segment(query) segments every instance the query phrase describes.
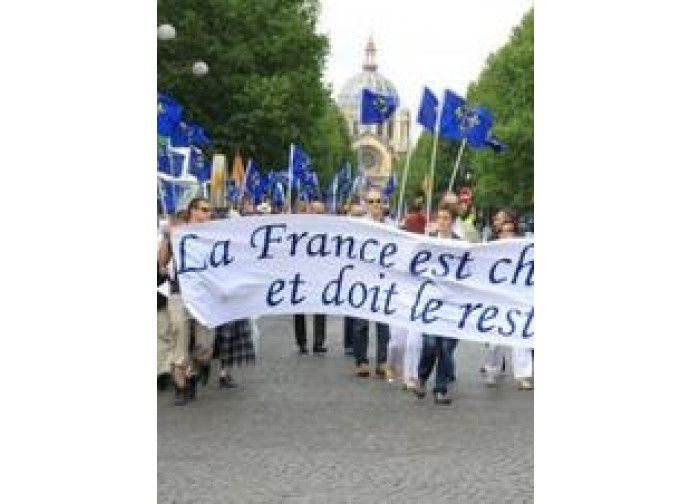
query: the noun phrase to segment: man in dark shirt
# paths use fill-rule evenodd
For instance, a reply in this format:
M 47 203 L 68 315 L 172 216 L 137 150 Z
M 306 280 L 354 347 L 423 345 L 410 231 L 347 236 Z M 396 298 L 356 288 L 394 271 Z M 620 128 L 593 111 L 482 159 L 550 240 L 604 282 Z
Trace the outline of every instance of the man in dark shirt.
M 326 314 L 314 314 L 314 340 L 312 349 L 314 354 L 322 354 L 328 352 L 325 346 L 326 328 Z M 306 319 L 305 314 L 294 314 L 293 318 L 294 322 L 295 337 L 297 345 L 301 354 L 307 354 Z M 313 201 L 307 209 L 307 213 L 320 214 L 324 214 L 325 208 L 322 202 L 318 201 Z

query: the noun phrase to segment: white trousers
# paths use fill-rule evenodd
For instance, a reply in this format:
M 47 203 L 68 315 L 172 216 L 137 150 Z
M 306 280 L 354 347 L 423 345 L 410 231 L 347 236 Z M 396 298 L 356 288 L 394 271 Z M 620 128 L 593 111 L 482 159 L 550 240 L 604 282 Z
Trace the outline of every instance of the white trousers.
M 256 356 L 258 358 L 259 354 L 259 350 L 260 336 L 261 336 L 259 326 L 258 328 L 258 323 L 259 317 L 250 317 L 251 334 L 252 342 L 253 342 Z
M 485 363 L 485 368 L 488 375 L 497 376 L 501 370 L 503 358 L 507 361 L 510 354 L 512 357 L 513 372 L 515 379 L 529 378 L 533 377 L 533 361 L 532 350 L 528 348 L 518 348 L 491 344 L 488 348 Z
M 404 382 L 412 379 L 416 380 L 418 375 L 418 367 L 421 355 L 423 339 L 421 333 L 410 331 L 406 328 L 402 327 L 391 326 L 387 353 L 388 357 L 387 364 L 397 369 L 402 369 L 402 375 Z

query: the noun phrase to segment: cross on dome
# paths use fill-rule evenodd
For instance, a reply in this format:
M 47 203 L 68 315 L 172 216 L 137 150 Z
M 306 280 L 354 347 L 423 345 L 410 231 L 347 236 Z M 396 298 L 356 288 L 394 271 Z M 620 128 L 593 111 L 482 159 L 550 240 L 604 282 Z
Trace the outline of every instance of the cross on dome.
M 374 43 L 373 36 L 370 36 L 365 51 L 365 61 L 363 65 L 363 71 L 377 71 L 377 65 L 375 59 L 376 52 L 376 48 Z

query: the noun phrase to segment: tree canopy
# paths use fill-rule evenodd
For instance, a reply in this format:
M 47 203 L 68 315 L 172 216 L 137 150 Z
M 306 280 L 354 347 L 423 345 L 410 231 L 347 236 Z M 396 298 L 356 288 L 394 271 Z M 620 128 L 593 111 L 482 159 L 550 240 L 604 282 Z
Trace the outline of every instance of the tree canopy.
M 158 90 L 172 96 L 185 107 L 185 118 L 206 128 L 212 140 L 211 151 L 232 155 L 239 148 L 243 156 L 255 159 L 263 169 L 281 169 L 287 167 L 289 143 L 295 142 L 309 153 L 320 175 L 329 176 L 343 160 L 352 158 L 348 133 L 330 96 L 330 91 L 321 81 L 328 45 L 328 38 L 315 32 L 319 8 L 319 0 L 158 0 L 158 24 L 169 23 L 176 27 L 176 38 L 158 43 Z M 206 76 L 196 77 L 191 72 L 192 64 L 199 59 L 206 62 L 210 70 Z
M 534 12 L 532 8 L 514 30 L 508 43 L 488 57 L 484 68 L 476 80 L 470 84 L 465 95 L 470 106 L 481 105 L 490 110 L 494 118 L 491 133 L 507 146 L 505 151 L 499 154 L 489 149 L 475 150 L 467 146 L 463 155 L 462 163 L 472 175 L 470 183 L 473 189 L 475 202 L 478 207 L 494 209 L 503 206 L 510 205 L 521 211 L 533 210 L 534 91 Z M 433 136 L 426 132 L 420 137 L 412 157 L 406 195 L 412 195 L 420 191 L 425 174 L 429 172 L 429 166 Z M 440 139 L 437 156 L 434 194 L 438 197 L 447 190 L 461 142 Z M 456 179 L 456 187 L 462 181 Z

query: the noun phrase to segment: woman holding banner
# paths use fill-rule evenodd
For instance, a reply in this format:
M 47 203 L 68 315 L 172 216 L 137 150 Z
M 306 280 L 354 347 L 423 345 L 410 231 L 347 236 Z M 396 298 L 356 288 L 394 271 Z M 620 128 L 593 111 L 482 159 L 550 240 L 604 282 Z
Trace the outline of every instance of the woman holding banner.
M 531 381 L 533 377 L 533 356 L 532 349 L 512 347 L 512 356 L 514 376 L 518 390 L 533 390 L 533 385 Z M 486 373 L 485 382 L 487 386 L 493 387 L 497 385 L 497 378 L 506 359 L 510 348 L 498 345 L 489 345 L 488 353 L 484 368 Z M 517 237 L 518 217 L 514 211 L 506 208 L 501 210 L 495 214 L 493 223 L 497 239 L 509 239 Z
M 185 306 L 181 296 L 179 281 L 175 273 L 176 268 L 172 268 L 172 274 L 170 280 L 170 295 L 168 299 L 168 311 L 170 319 L 170 332 L 172 336 L 173 354 L 172 358 L 173 368 L 173 380 L 175 388 L 175 405 L 180 406 L 184 405 L 191 400 L 195 399 L 197 382 L 208 376 L 209 364 L 212 356 L 214 339 L 214 332 L 200 324 L 194 319 Z M 188 223 L 199 223 L 208 222 L 211 218 L 211 206 L 206 198 L 194 197 L 188 205 Z M 173 259 L 170 231 L 181 223 L 172 223 L 164 232 L 163 239 L 159 244 L 158 253 L 158 269 L 166 268 Z
M 399 326 L 390 326 L 390 340 L 388 346 L 388 358 L 386 376 L 389 382 L 393 383 L 398 375 L 402 376 L 404 390 L 411 391 L 416 390 L 418 377 L 418 369 L 423 341 L 421 333 Z M 426 217 L 422 214 L 423 202 L 418 198 L 412 205 L 409 213 L 405 216 L 402 228 L 406 231 L 418 234 L 424 234 L 426 227 Z
M 215 329 L 215 338 L 213 356 L 220 361 L 218 384 L 219 389 L 230 389 L 238 387 L 230 372 L 232 368 L 256 364 L 256 350 L 259 334 L 257 319 L 243 318 L 223 324 Z M 238 215 L 230 218 L 238 218 L 243 215 Z

